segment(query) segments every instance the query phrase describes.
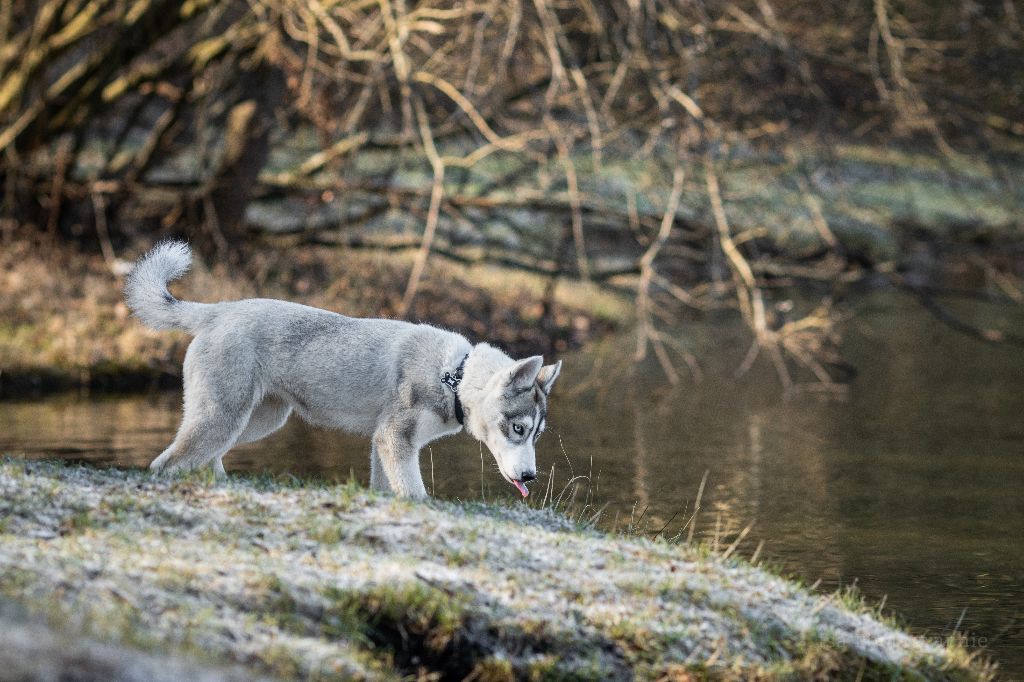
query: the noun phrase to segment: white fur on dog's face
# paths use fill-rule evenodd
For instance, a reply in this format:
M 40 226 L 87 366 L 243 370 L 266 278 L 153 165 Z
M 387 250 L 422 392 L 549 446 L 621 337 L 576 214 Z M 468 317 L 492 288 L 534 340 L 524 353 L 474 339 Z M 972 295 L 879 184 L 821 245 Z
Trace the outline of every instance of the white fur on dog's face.
M 547 398 L 560 370 L 561 363 L 542 367 L 542 356 L 532 356 L 496 372 L 487 382 L 482 399 L 476 402 L 467 417 L 467 427 L 471 434 L 486 444 L 495 459 L 502 476 L 511 483 L 533 480 L 536 476 L 535 443 L 546 426 Z

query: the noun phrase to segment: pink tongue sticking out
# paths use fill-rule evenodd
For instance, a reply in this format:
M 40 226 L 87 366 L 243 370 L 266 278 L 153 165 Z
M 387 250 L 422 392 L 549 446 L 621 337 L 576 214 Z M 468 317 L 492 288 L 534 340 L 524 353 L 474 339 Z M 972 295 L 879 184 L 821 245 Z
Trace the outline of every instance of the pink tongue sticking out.
M 528 490 L 524 483 L 518 480 L 514 480 L 513 483 L 519 491 L 524 499 L 530 494 Z

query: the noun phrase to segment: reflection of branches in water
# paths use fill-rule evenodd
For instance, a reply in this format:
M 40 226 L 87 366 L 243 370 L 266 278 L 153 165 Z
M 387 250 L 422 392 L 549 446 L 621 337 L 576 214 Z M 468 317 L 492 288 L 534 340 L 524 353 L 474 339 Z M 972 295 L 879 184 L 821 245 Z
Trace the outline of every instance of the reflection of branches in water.
M 789 389 L 795 384 L 787 359 L 792 358 L 801 366 L 812 372 L 821 389 L 842 390 L 842 386 L 835 383 L 824 365 L 826 361 L 836 359 L 832 350 L 836 336 L 835 326 L 838 319 L 832 314 L 832 304 L 827 299 L 811 312 L 796 319 L 773 325 L 769 324 L 764 293 L 755 276 L 750 264 L 733 239 L 726 215 L 718 178 L 710 154 L 706 153 L 704 159 L 705 180 L 720 244 L 732 273 L 741 314 L 755 336 L 749 351 L 737 371 L 737 376 L 746 373 L 762 350 L 767 352 L 784 387 Z M 822 235 L 825 239 L 831 232 L 824 225 Z
M 606 401 L 611 391 L 624 384 L 632 384 L 636 377 L 637 368 L 635 364 L 622 362 L 623 354 L 619 352 L 615 337 L 597 341 L 596 346 L 588 356 L 593 363 L 584 376 L 573 384 L 560 388 L 568 398 L 578 398 L 588 391 L 594 391 L 598 401 Z
M 926 287 L 916 285 L 895 273 L 890 273 L 889 278 L 896 286 L 913 294 L 930 314 L 944 324 L 957 331 L 966 335 L 989 343 L 998 344 L 1006 343 L 1016 346 L 1024 346 L 1024 336 L 1010 331 L 985 327 L 974 324 L 963 319 L 937 300 L 935 294 Z
M 682 191 L 684 176 L 683 157 L 680 152 L 674 169 L 672 186 L 658 233 L 640 258 L 640 279 L 637 285 L 636 307 L 638 334 L 637 346 L 635 357 L 636 361 L 642 361 L 646 355 L 647 347 L 651 346 L 669 381 L 673 384 L 678 383 L 679 378 L 666 349 L 669 339 L 655 327 L 652 317 L 652 306 L 656 305 L 652 300 L 650 294 L 651 282 L 655 275 L 654 262 L 668 238 L 673 226 Z M 695 359 L 686 349 L 676 346 L 690 367 L 695 379 L 700 379 L 700 371 Z

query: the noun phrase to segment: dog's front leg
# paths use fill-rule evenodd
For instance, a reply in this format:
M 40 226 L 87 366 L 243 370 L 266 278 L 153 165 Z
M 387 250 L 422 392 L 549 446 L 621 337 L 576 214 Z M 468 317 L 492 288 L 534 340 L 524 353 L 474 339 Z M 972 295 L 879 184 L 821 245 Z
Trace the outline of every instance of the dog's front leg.
M 378 428 L 373 437 L 371 469 L 371 486 L 377 489 L 384 489 L 385 483 L 395 495 L 416 498 L 425 498 L 427 494 L 419 467 L 418 449 L 413 442 L 416 424 L 415 415 L 402 418 L 388 420 Z
M 391 492 L 391 487 L 385 474 L 376 443 L 376 438 L 371 439 L 371 462 L 370 485 L 371 489 L 384 492 Z

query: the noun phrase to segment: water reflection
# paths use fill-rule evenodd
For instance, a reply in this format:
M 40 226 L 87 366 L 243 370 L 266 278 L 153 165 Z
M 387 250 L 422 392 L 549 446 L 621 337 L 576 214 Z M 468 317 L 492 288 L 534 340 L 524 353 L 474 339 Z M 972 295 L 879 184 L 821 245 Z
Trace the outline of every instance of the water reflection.
M 707 344 L 708 382 L 667 391 L 655 367 L 638 369 L 628 362 L 633 338 L 610 339 L 583 355 L 569 358 L 552 403 L 548 430 L 537 448 L 542 491 L 552 466 L 556 493 L 572 474 L 591 474 L 597 504 L 608 504 L 603 520 L 610 525 L 643 514 L 643 526 L 675 534 L 691 515 L 702 476 L 708 476 L 699 518 L 699 533 L 710 539 L 716 531 L 728 540 L 748 524 L 754 524 L 741 551 L 748 553 L 763 539 L 768 560 L 812 583 L 819 579 L 826 589 L 855 582 L 872 602 L 882 600 L 920 633 L 944 639 L 956 627 L 990 649 L 1010 674 L 1024 674 L 1024 498 L 1024 422 L 1024 354 L 1017 348 L 988 346 L 950 333 L 905 301 L 879 296 L 854 321 L 845 350 L 861 372 L 844 402 L 824 401 L 809 395 L 783 401 L 770 368 L 733 381 L 730 372 L 746 350 L 743 336 L 687 330 L 696 344 Z M 0 405 L 0 451 L 32 457 L 60 457 L 144 467 L 171 440 L 179 418 L 180 396 L 88 400 L 71 398 Z M 224 461 L 229 470 L 255 469 L 368 480 L 368 444 L 362 439 L 311 428 L 294 419 L 281 432 L 264 441 L 237 449 Z M 428 489 L 448 498 L 516 497 L 495 472 L 490 455 L 465 435 L 438 442 L 422 459 Z

